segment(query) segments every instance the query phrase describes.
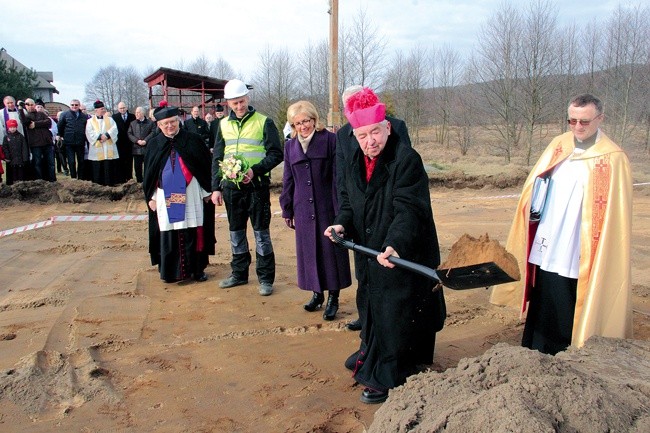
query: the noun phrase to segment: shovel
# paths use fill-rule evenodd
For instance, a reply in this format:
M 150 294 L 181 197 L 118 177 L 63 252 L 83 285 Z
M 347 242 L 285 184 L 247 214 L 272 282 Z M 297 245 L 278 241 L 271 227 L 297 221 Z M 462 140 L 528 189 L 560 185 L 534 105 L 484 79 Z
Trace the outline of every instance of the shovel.
M 463 290 L 490 286 L 516 281 L 504 271 L 495 262 L 489 262 L 454 268 L 437 270 L 394 256 L 389 256 L 388 261 L 398 267 L 414 272 L 431 279 L 439 284 L 433 289 L 434 291 L 440 288 L 440 284 L 451 289 L 456 290 Z M 331 230 L 333 240 L 339 245 L 350 250 L 364 254 L 368 256 L 375 257 L 381 252 L 354 243 L 354 242 L 346 240 Z

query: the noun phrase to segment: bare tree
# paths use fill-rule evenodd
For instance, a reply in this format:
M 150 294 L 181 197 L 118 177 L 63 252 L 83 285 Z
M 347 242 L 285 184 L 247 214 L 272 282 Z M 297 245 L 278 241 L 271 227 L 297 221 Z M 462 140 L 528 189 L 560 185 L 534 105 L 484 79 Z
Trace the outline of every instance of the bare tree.
M 582 61 L 583 57 L 580 56 L 579 43 L 575 24 L 571 24 L 563 29 L 555 35 L 555 44 L 558 48 L 558 60 L 557 71 L 560 78 L 557 82 L 557 95 L 551 105 L 556 114 L 556 118 L 562 132 L 566 132 L 568 127 L 566 120 L 566 109 L 568 102 L 573 95 L 577 93 L 577 74 L 583 70 Z
M 376 88 L 381 84 L 384 65 L 383 58 L 386 46 L 386 41 L 363 9 L 360 9 L 358 13 L 353 19 L 353 23 L 349 32 L 350 38 L 347 43 L 348 47 L 349 63 L 352 67 L 353 71 L 353 83 Z
M 608 108 L 609 124 L 614 138 L 622 147 L 626 144 L 636 125 L 635 121 L 640 111 L 640 104 L 636 103 L 633 95 L 640 90 L 641 81 L 638 75 L 648 57 L 650 34 L 648 30 L 648 23 L 650 19 L 650 8 L 638 6 L 627 9 L 620 4 L 606 24 L 608 31 L 604 50 L 605 101 Z
M 215 78 L 229 80 L 235 78 L 235 74 L 230 64 L 221 57 L 219 57 L 216 61 L 213 66 L 213 73 Z
M 143 74 L 139 72 L 132 66 L 129 66 L 121 69 L 121 87 L 122 87 L 120 100 L 124 102 L 132 113 L 137 106 L 146 106 L 148 103 L 148 86 L 143 80 Z
M 434 62 L 435 68 L 433 76 L 437 86 L 434 90 L 437 96 L 436 107 L 436 116 L 440 123 L 437 133 L 437 141 L 449 147 L 450 145 L 450 121 L 452 109 L 452 104 L 456 87 L 460 81 L 463 67 L 459 53 L 448 45 L 447 45 L 434 52 L 437 61 Z
M 297 63 L 299 72 L 297 72 L 299 86 L 299 92 L 296 98 L 303 98 L 308 100 L 313 103 L 323 117 L 328 111 L 329 107 L 328 82 L 329 84 L 328 48 L 327 41 L 322 41 L 316 44 L 309 41 L 307 47 L 300 52 Z
M 526 164 L 530 166 L 534 148 L 540 146 L 545 136 L 543 125 L 548 122 L 554 112 L 554 107 L 551 103 L 553 98 L 553 93 L 556 83 L 549 79 L 557 70 L 557 51 L 555 46 L 557 26 L 557 14 L 555 6 L 547 0 L 538 0 L 528 6 L 524 19 L 524 26 L 522 30 L 522 47 L 520 56 L 522 75 L 521 98 L 521 114 L 526 132 L 525 147 L 525 156 Z
M 254 79 L 254 84 L 257 90 L 255 92 L 255 103 L 261 111 L 270 116 L 276 123 L 280 131 L 286 122 L 286 111 L 292 99 L 297 93 L 297 74 L 293 59 L 286 48 L 276 51 L 272 51 L 269 45 L 260 54 L 260 66 L 257 74 Z
M 202 54 L 189 64 L 186 71 L 194 74 L 206 76 L 213 76 L 214 72 L 214 67 L 211 61 L 203 54 Z
M 521 52 L 520 41 L 522 37 L 521 23 L 522 19 L 521 14 L 511 5 L 504 3 L 482 28 L 480 32 L 478 50 L 472 67 L 477 80 L 482 83 L 479 87 L 488 105 L 489 110 L 485 113 L 488 120 L 485 126 L 488 130 L 495 132 L 500 139 L 495 145 L 495 149 L 504 156 L 506 162 L 510 162 L 514 150 L 518 147 L 521 133 L 521 121 L 518 104 L 519 100 L 520 73 L 519 68 Z
M 582 39 L 581 44 L 584 55 L 584 70 L 581 69 L 576 72 L 581 73 L 585 73 L 587 82 L 584 88 L 587 93 L 596 93 L 596 75 L 601 66 L 600 54 L 602 50 L 602 27 L 595 18 L 585 28 Z
M 119 69 L 116 66 L 112 65 L 100 69 L 93 77 L 90 83 L 85 84 L 85 100 L 90 105 L 97 100 L 101 100 L 107 108 L 109 110 L 116 108 L 118 103 L 122 98 L 120 82 L 122 75 Z

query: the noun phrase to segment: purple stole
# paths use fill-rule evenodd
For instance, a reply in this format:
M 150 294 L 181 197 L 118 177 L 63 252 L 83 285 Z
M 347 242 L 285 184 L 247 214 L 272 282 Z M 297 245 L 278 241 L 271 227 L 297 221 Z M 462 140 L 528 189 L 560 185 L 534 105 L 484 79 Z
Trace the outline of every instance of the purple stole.
M 6 124 L 9 119 L 9 113 L 7 108 L 5 108 L 3 109 L 4 123 L 6 131 L 7 132 L 8 132 L 8 128 L 6 125 Z
M 186 190 L 187 184 L 180 162 L 177 158 L 175 149 L 172 146 L 170 155 L 164 167 L 162 174 L 162 188 L 164 192 L 169 222 L 172 223 L 183 221 L 185 220 Z

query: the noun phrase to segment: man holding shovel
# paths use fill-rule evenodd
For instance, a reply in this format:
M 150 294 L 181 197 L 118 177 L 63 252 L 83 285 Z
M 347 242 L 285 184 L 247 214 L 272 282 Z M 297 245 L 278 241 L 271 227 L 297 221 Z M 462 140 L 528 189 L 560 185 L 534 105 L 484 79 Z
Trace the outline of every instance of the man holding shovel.
M 352 127 L 359 146 L 348 165 L 337 168 L 345 171 L 345 181 L 341 188 L 340 212 L 324 235 L 332 238 L 331 230 L 382 252 L 374 259 L 355 252 L 355 268 L 360 290 L 364 290 L 367 313 L 363 316 L 361 348 L 350 358 L 355 362 L 345 365 L 354 371 L 354 379 L 365 387 L 360 400 L 368 404 L 385 402 L 389 389 L 403 384 L 408 376 L 417 372 L 418 364 L 432 364 L 436 332 L 442 329 L 446 313 L 444 298 L 441 290 L 433 292 L 434 280 L 396 267 L 387 258 L 397 256 L 434 268 L 438 266 L 440 259 L 438 241 L 430 201 L 427 176 L 420 156 L 409 146 L 401 144 L 396 134 L 391 135 L 391 126 L 385 115 L 385 107 L 371 89 L 365 88 L 345 101 L 345 114 Z

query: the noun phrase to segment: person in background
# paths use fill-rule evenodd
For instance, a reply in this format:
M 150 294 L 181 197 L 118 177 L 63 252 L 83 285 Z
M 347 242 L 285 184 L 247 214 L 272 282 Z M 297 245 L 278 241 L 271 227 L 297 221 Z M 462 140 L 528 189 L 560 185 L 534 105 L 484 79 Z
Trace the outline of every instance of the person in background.
M 27 170 L 30 163 L 30 157 L 29 148 L 23 135 L 18 130 L 18 122 L 14 119 L 8 119 L 6 122 L 7 131 L 3 138 L 2 149 L 7 168 L 7 185 L 11 185 L 16 181 L 22 181 L 27 180 Z
M 615 338 L 632 338 L 631 282 L 632 175 L 629 161 L 624 151 L 599 129 L 604 117 L 602 101 L 590 94 L 581 94 L 569 101 L 567 112 L 570 131 L 554 138 L 540 157 L 525 182 L 505 248 L 517 258 L 523 277 L 521 282 L 494 286 L 490 300 L 494 304 L 518 307 L 527 314 L 522 340 L 522 346 L 548 354 L 554 355 L 570 346 L 580 347 L 593 335 Z
M 128 136 L 128 130 L 129 126 L 135 119 L 135 114 L 128 112 L 128 106 L 123 102 L 118 102 L 118 112 L 113 114 L 112 117 L 117 127 L 118 133 L 116 138 L 116 143 L 119 155 L 118 162 L 118 170 L 116 182 L 123 183 L 133 178 L 133 166 L 132 143 Z
M 158 265 L 160 278 L 168 283 L 190 279 L 201 282 L 208 279 L 205 269 L 209 262 L 209 255 L 214 255 L 216 242 L 214 228 L 214 204 L 210 201 L 211 191 L 211 161 L 209 151 L 198 136 L 181 129 L 177 107 L 168 106 L 157 111 L 155 115 L 161 132 L 153 137 L 148 144 L 145 156 L 143 185 L 144 197 L 149 209 L 149 251 L 152 265 Z
M 212 113 L 209 112 L 205 114 L 204 119 L 206 122 L 208 126 L 208 130 L 209 132 L 210 125 L 213 120 L 214 120 L 214 115 L 213 117 Z
M 352 128 L 359 147 L 344 167 L 345 173 L 343 186 L 339 193 L 341 199 L 340 210 L 332 225 L 326 228 L 324 235 L 331 238 L 333 231 L 369 248 L 381 251 L 375 260 L 355 252 L 355 273 L 358 280 L 358 290 L 364 292 L 365 304 L 358 307 L 366 313 L 362 315 L 362 337 L 359 350 L 346 360 L 346 367 L 352 369 L 354 379 L 365 387 L 359 399 L 368 404 L 382 403 L 387 399 L 389 390 L 405 383 L 407 377 L 418 372 L 418 364 L 432 364 L 436 333 L 442 329 L 446 315 L 445 303 L 442 289 L 433 292 L 434 282 L 430 279 L 410 271 L 395 267 L 389 260 L 392 255 L 435 269 L 441 262 L 429 191 L 429 180 L 420 155 L 409 146 L 401 142 L 402 138 L 392 132 L 391 125 L 385 115 L 386 107 L 370 88 L 364 88 L 347 99 L 344 113 Z
M 142 184 L 143 178 L 143 163 L 147 144 L 153 137 L 155 133 L 155 123 L 145 117 L 145 110 L 141 107 L 137 107 L 135 111 L 136 120 L 130 123 L 128 131 L 128 136 L 132 144 L 133 163 L 137 182 Z
M 26 137 L 32 157 L 32 167 L 34 171 L 34 178 L 46 180 L 52 182 L 56 181 L 55 162 L 53 144 L 53 138 L 50 130 L 52 122 L 48 115 L 41 111 L 37 111 L 36 107 L 36 103 L 33 99 L 29 98 L 24 101 L 27 110 L 22 119 L 23 126 L 26 132 Z M 39 99 L 39 105 L 45 105 Z
M 225 114 L 223 105 L 217 104 L 215 108 L 214 119 L 209 125 L 210 138 L 209 139 L 209 147 L 212 152 L 216 139 L 216 134 L 218 129 L 218 125 L 220 121 L 224 116 Z
M 49 129 L 50 131 L 52 143 L 52 149 L 55 161 L 55 167 L 56 173 L 60 173 L 62 174 L 69 175 L 68 169 L 67 162 L 64 156 L 63 157 L 57 145 L 57 141 L 58 131 L 57 122 L 51 117 L 42 100 L 38 99 L 37 98 L 35 107 L 38 112 L 42 112 L 46 114 L 49 119 L 51 124 Z
M 225 204 L 228 218 L 232 256 L 231 265 L 231 275 L 219 283 L 220 288 L 227 288 L 247 284 L 251 257 L 246 232 L 249 218 L 252 224 L 256 245 L 256 271 L 259 283 L 258 291 L 261 296 L 272 295 L 275 276 L 275 257 L 270 232 L 271 209 L 270 198 L 270 171 L 283 161 L 283 152 L 277 127 L 271 119 L 255 110 L 249 103 L 248 88 L 241 80 L 234 79 L 227 82 L 224 88 L 224 96 L 231 110 L 230 115 L 221 119 L 215 132 L 216 139 L 214 149 L 212 167 L 212 200 L 215 205 Z M 242 186 L 228 181 L 222 181 L 223 175 L 220 164 L 224 159 L 235 155 L 243 157 L 250 165 L 244 176 Z
M 113 186 L 117 184 L 119 177 L 118 173 L 119 169 L 118 163 L 119 155 L 117 147 L 114 141 L 117 136 L 117 126 L 114 120 L 107 114 L 103 102 L 97 100 L 93 105 L 95 112 L 87 122 L 86 131 L 86 137 L 89 143 L 89 148 L 88 159 L 92 182 L 106 186 Z
M 338 310 L 340 289 L 349 287 L 351 283 L 349 256 L 347 251 L 326 240 L 321 234 L 334 218 L 338 210 L 335 157 L 336 135 L 325 129 L 313 104 L 307 101 L 300 101 L 291 105 L 286 112 L 291 126 L 291 139 L 285 143 L 284 156 L 283 188 L 279 200 L 283 217 L 287 226 L 295 231 L 296 240 L 297 278 L 299 288 L 313 293 L 312 298 L 303 306 L 306 311 L 313 312 L 320 308 L 324 302 L 324 291 L 328 292 L 327 305 L 322 317 L 326 320 L 333 320 Z
M 84 164 L 87 145 L 87 141 L 85 132 L 88 116 L 81 111 L 82 105 L 78 99 L 72 99 L 70 103 L 70 109 L 66 111 L 62 112 L 58 124 L 58 133 L 57 137 L 63 140 L 67 158 L 68 166 L 71 178 L 83 179 Z
M 18 125 L 16 130 L 24 136 L 25 135 L 21 119 L 20 111 L 24 111 L 24 102 L 22 107 L 18 107 L 14 97 L 8 95 L 3 98 L 4 108 L 0 112 L 0 144 L 8 131 L 8 127 L 6 126 L 6 122 L 11 119 L 16 120 Z M 8 185 L 13 184 L 11 177 L 12 173 L 8 168 L 6 175 L 6 181 Z
M 8 95 L 3 98 L 3 102 L 4 108 L 0 112 L 0 143 L 8 129 L 6 125 L 6 121 L 10 119 L 15 119 L 18 123 L 17 131 L 25 137 L 25 132 L 22 125 L 21 120 L 20 111 L 25 112 L 24 103 L 22 108 L 17 106 L 16 103 L 15 98 L 9 95 Z
M 359 144 L 353 133 L 353 129 L 350 123 L 345 123 L 336 133 L 337 140 L 336 149 L 337 181 L 337 190 L 340 191 L 344 182 L 345 171 L 344 167 L 350 163 L 352 157 L 359 148 Z M 407 127 L 404 121 L 387 115 L 386 119 L 391 123 L 391 134 L 399 136 L 398 142 L 404 145 L 412 146 Z M 353 331 L 357 331 L 361 329 L 362 317 L 365 312 L 358 307 L 365 304 L 364 296 L 367 295 L 362 291 L 357 290 L 357 307 L 359 314 L 359 318 L 347 324 L 347 328 Z M 364 88 L 359 85 L 354 85 L 345 89 L 342 95 L 342 101 L 344 105 L 351 96 Z
M 191 108 L 191 114 L 190 118 L 185 121 L 183 125 L 183 128 L 188 131 L 198 134 L 204 142 L 207 148 L 209 144 L 209 127 L 206 121 L 200 117 L 200 109 L 197 105 Z

